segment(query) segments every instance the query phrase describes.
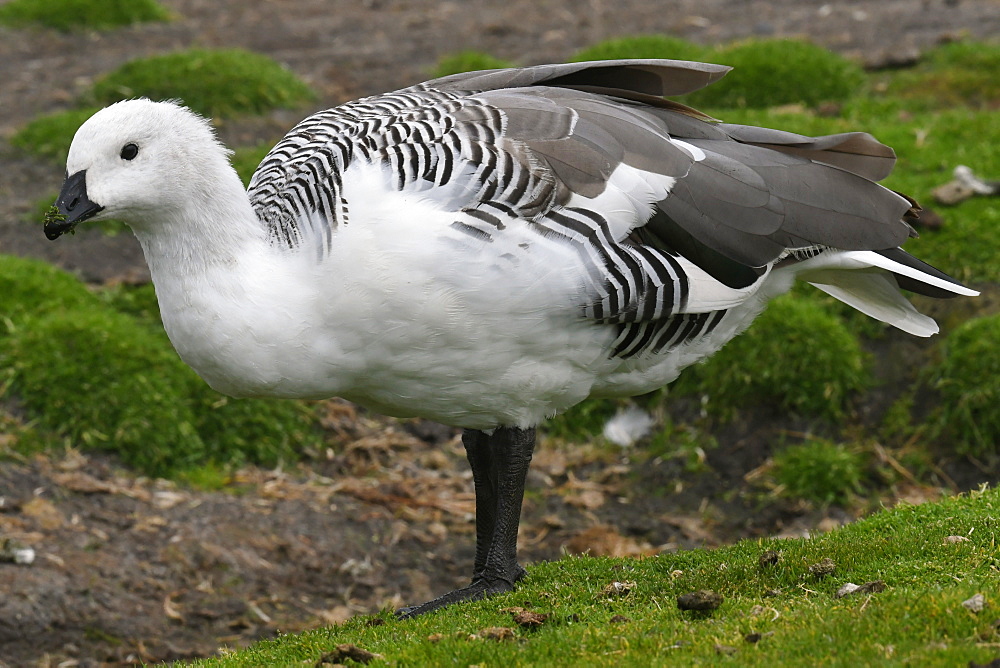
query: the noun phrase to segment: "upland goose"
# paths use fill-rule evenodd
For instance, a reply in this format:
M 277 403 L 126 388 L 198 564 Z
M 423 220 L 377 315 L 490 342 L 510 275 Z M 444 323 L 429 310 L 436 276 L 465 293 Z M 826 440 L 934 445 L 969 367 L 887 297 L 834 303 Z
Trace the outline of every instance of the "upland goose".
M 743 331 L 771 299 L 802 279 L 871 316 L 921 337 L 938 331 L 934 321 L 916 311 L 897 288 L 937 297 L 977 294 L 897 247 L 911 235 L 915 202 L 876 184 L 893 168 L 894 152 L 863 132 L 814 137 L 718 122 L 664 97 L 688 93 L 720 79 L 729 67 L 661 59 L 553 65 L 458 74 L 318 112 L 295 127 L 266 155 L 246 191 L 208 122 L 178 104 L 137 99 L 100 110 L 79 129 L 69 151 L 65 183 L 45 232 L 52 240 L 86 219 L 121 219 L 133 227 L 151 270 L 166 330 L 182 359 L 218 391 L 238 397 L 346 398 L 383 414 L 422 417 L 461 427 L 475 486 L 477 547 L 471 585 L 401 612 L 404 617 L 511 589 L 526 574 L 515 557 L 520 509 L 537 424 L 591 396 L 628 396 L 657 389 Z

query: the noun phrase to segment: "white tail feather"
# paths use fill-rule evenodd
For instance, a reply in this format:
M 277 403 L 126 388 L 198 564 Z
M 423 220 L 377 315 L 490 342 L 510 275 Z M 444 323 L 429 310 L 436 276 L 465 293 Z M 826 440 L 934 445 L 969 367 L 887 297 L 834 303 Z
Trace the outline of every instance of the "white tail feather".
M 899 290 L 897 285 L 890 275 L 881 273 L 835 270 L 820 272 L 828 283 L 817 280 L 808 281 L 814 286 L 869 316 L 892 325 L 915 336 L 927 337 L 939 332 L 938 324 L 931 318 L 918 312 Z
M 887 323 L 916 336 L 927 337 L 940 331 L 934 319 L 918 312 L 901 292 L 891 272 L 958 295 L 975 296 L 979 292 L 895 261 L 873 251 L 843 251 L 823 253 L 790 267 L 799 279 L 806 281 L 841 301 L 874 318 Z
M 845 269 L 862 269 L 872 267 L 878 267 L 916 280 L 929 285 L 963 296 L 976 296 L 980 293 L 959 284 L 930 275 L 915 268 L 901 264 L 873 251 L 847 251 L 829 255 L 830 259 L 839 260 L 841 267 Z M 825 257 L 825 253 L 816 258 Z

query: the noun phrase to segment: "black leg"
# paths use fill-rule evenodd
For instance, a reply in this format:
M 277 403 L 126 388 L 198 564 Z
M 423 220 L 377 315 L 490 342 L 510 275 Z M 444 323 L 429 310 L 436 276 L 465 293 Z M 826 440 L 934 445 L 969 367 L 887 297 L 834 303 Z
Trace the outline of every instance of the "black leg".
M 456 590 L 421 605 L 399 609 L 396 614 L 401 618 L 408 618 L 463 601 L 474 600 L 495 594 L 513 590 L 515 583 L 524 577 L 526 572 L 517 562 L 517 535 L 526 478 L 535 442 L 535 429 L 497 428 L 492 435 L 476 430 L 464 430 L 463 441 L 473 473 L 477 505 L 476 522 L 477 544 L 472 583 L 467 587 Z

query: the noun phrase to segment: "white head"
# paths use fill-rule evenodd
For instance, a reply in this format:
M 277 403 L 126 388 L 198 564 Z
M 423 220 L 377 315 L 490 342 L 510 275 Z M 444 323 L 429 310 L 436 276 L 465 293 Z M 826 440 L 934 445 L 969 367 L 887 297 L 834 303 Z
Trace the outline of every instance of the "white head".
M 53 239 L 83 220 L 120 219 L 138 231 L 145 223 L 177 217 L 186 208 L 212 197 L 212 191 L 221 174 L 233 172 L 228 160 L 229 152 L 219 141 L 207 120 L 179 104 L 138 99 L 120 102 L 99 111 L 79 128 L 70 147 L 67 162 L 67 178 L 56 204 L 65 221 L 46 223 L 46 234 Z

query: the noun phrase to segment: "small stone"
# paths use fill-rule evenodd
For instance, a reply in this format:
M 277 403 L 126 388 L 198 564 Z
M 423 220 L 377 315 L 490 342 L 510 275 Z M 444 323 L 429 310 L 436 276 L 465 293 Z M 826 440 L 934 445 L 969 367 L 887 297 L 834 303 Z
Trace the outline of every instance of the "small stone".
M 976 193 L 973 189 L 957 181 L 953 180 L 935 188 L 931 191 L 932 196 L 939 204 L 947 206 L 955 205 L 972 197 Z
M 822 578 L 832 574 L 836 571 L 836 564 L 831 558 L 824 558 L 819 562 L 809 566 L 809 570 L 816 578 Z
M 722 595 L 710 590 L 700 590 L 686 594 L 677 597 L 677 604 L 679 609 L 684 610 L 690 610 L 705 611 L 717 609 L 722 603 L 724 599 Z
M 496 641 L 509 641 L 515 639 L 515 633 L 513 629 L 508 627 L 488 627 L 478 632 L 478 637 Z
M 912 221 L 912 225 L 918 229 L 933 230 L 941 229 L 945 223 L 944 218 L 938 213 L 932 209 L 924 208 L 919 214 L 916 220 Z
M 628 617 L 620 614 L 615 614 L 609 621 L 609 623 L 616 624 L 629 622 L 632 620 Z
M 839 588 L 835 594 L 835 598 L 840 598 L 844 597 L 853 593 L 859 589 L 859 585 L 849 582 L 843 585 Z
M 632 581 L 614 581 L 602 589 L 602 596 L 608 598 L 620 598 L 628 596 L 636 587 L 636 583 Z
M 34 549 L 21 543 L 16 540 L 8 538 L 0 541 L 0 562 L 7 562 L 22 565 L 31 565 L 37 556 Z
M 971 668 L 1000 668 L 1000 656 L 999 658 L 994 659 L 988 663 L 978 663 L 974 661 L 970 661 L 968 665 Z
M 986 601 L 985 597 L 982 593 L 978 593 L 970 598 L 962 602 L 962 606 L 974 613 L 980 613 L 986 606 Z
M 859 585 L 849 582 L 840 587 L 836 593 L 834 598 L 842 598 L 849 595 L 856 594 L 877 593 L 882 591 L 886 588 L 885 581 L 878 580 Z
M 526 610 L 521 611 L 513 614 L 513 621 L 523 628 L 538 628 L 548 620 L 549 616 L 548 614 L 534 612 Z
M 780 560 L 780 553 L 775 550 L 766 550 L 759 558 L 759 565 L 762 567 L 769 567 L 778 564 Z
M 316 665 L 317 668 L 326 664 L 343 664 L 346 660 L 350 660 L 367 665 L 371 660 L 384 658 L 383 655 L 367 651 L 353 644 L 339 644 L 335 650 L 322 655 Z

